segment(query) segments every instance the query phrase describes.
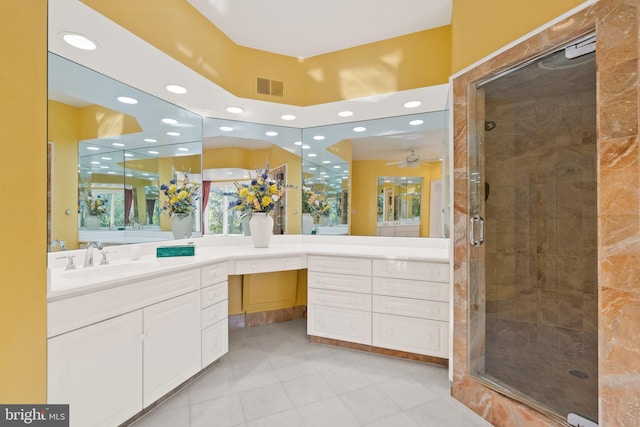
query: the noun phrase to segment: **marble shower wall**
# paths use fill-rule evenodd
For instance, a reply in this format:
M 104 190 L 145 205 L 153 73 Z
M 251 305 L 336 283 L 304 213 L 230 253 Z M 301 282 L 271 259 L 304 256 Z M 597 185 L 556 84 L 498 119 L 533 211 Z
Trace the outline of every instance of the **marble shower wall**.
M 596 114 L 597 174 L 597 275 L 598 303 L 589 299 L 588 284 L 582 282 L 583 310 L 576 308 L 572 313 L 582 313 L 577 319 L 557 307 L 546 307 L 542 316 L 549 323 L 573 327 L 581 323 L 586 330 L 594 330 L 596 320 L 582 312 L 596 309 L 598 338 L 598 388 L 599 422 L 601 426 L 636 426 L 640 415 L 640 337 L 640 210 L 640 155 L 638 133 L 639 106 L 638 65 L 640 38 L 639 2 L 635 0 L 601 0 L 570 17 L 547 28 L 519 44 L 453 79 L 454 165 L 454 342 L 452 395 L 496 426 L 561 426 L 560 422 L 492 390 L 467 375 L 467 342 L 470 335 L 468 322 L 469 286 L 467 163 L 467 141 L 472 135 L 469 130 L 479 126 L 472 119 L 476 94 L 471 89 L 470 83 L 481 81 L 594 30 L 597 36 L 597 110 Z M 562 278 L 570 272 L 578 269 L 570 264 L 579 260 L 565 260 L 567 267 L 558 271 L 556 258 L 556 267 L 536 266 L 544 275 L 552 272 L 565 288 L 548 292 L 576 292 L 577 285 Z M 575 206 L 567 205 L 564 212 L 571 213 Z M 546 231 L 542 233 L 549 243 L 550 232 Z M 564 224 L 571 230 L 572 222 L 565 220 Z M 525 318 L 533 314 L 517 314 Z
M 536 99 L 537 81 L 529 86 L 531 92 L 524 101 L 503 103 L 486 96 L 486 118 L 497 123 L 496 129 L 485 134 L 485 176 L 490 190 L 485 213 L 488 233 L 484 244 L 487 261 L 486 280 L 486 318 L 509 320 L 581 331 L 597 334 L 596 183 L 595 68 L 591 75 L 593 91 Z M 567 83 L 560 79 L 555 84 L 562 85 Z

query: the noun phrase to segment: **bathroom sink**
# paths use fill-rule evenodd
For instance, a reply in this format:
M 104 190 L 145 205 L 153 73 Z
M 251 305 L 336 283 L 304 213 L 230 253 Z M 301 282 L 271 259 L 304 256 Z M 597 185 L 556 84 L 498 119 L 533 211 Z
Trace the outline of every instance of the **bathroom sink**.
M 99 265 L 87 268 L 82 267 L 78 267 L 74 270 L 54 269 L 50 270 L 49 275 L 49 282 L 50 290 L 58 290 L 78 287 L 86 285 L 99 283 L 151 272 L 158 268 L 159 263 L 155 261 L 137 261 L 135 262 L 118 263 L 105 265 Z

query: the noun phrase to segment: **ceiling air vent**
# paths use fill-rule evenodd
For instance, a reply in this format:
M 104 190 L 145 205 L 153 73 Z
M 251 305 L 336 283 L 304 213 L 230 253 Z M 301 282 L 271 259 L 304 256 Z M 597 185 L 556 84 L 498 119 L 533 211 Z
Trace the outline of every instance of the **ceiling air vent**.
M 283 96 L 283 82 L 257 77 L 257 93 L 262 94 L 281 97 Z

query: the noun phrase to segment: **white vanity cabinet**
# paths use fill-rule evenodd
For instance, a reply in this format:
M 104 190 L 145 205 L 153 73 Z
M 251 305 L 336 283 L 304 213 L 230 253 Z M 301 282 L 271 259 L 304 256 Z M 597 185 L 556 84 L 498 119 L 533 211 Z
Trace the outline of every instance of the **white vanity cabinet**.
M 48 317 L 48 402 L 70 404 L 71 427 L 103 427 L 119 425 L 201 370 L 202 336 L 201 267 L 149 279 L 126 282 L 112 288 L 49 302 Z
M 448 358 L 449 308 L 449 267 L 447 263 L 436 263 L 417 261 L 385 260 L 373 260 L 373 301 L 372 342 L 374 346 L 443 358 Z
M 70 404 L 70 425 L 74 427 L 98 427 L 117 426 L 143 409 L 142 381 L 143 340 L 142 342 L 143 318 L 141 309 L 130 313 L 48 339 L 48 374 L 47 391 L 49 403 Z
M 201 360 L 201 367 L 204 368 L 228 352 L 228 264 L 224 262 L 201 268 L 201 281 L 202 285 L 201 296 L 201 337 L 202 341 Z
M 144 336 L 143 387 L 144 406 L 146 407 L 201 370 L 201 333 L 200 329 L 201 315 L 201 305 L 200 290 L 147 307 L 143 309 Z
M 308 260 L 308 308 L 307 331 L 309 335 L 371 345 L 371 260 L 366 258 L 321 256 L 309 255 Z

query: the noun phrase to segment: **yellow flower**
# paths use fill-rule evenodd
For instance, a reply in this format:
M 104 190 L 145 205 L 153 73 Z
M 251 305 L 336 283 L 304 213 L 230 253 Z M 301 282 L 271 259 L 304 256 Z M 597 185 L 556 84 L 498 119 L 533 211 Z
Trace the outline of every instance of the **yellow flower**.
M 272 201 L 271 197 L 267 196 L 266 196 L 262 198 L 262 206 L 265 207 L 269 206 L 272 202 Z
M 253 202 L 255 198 L 254 194 L 252 193 L 248 193 L 247 196 L 247 200 L 249 204 L 253 203 Z
M 184 190 L 183 190 L 178 193 L 178 198 L 181 200 L 183 200 L 189 196 L 188 192 Z
M 171 204 L 175 204 L 179 202 L 179 198 L 175 196 L 173 196 L 170 201 Z
M 169 193 L 173 194 L 174 193 L 175 193 L 177 189 L 177 185 L 173 184 L 169 187 Z
M 245 197 L 249 194 L 249 190 L 246 188 L 241 188 L 238 193 L 240 197 Z
M 278 190 L 277 184 L 272 184 L 269 189 L 270 194 L 275 194 L 279 191 Z

